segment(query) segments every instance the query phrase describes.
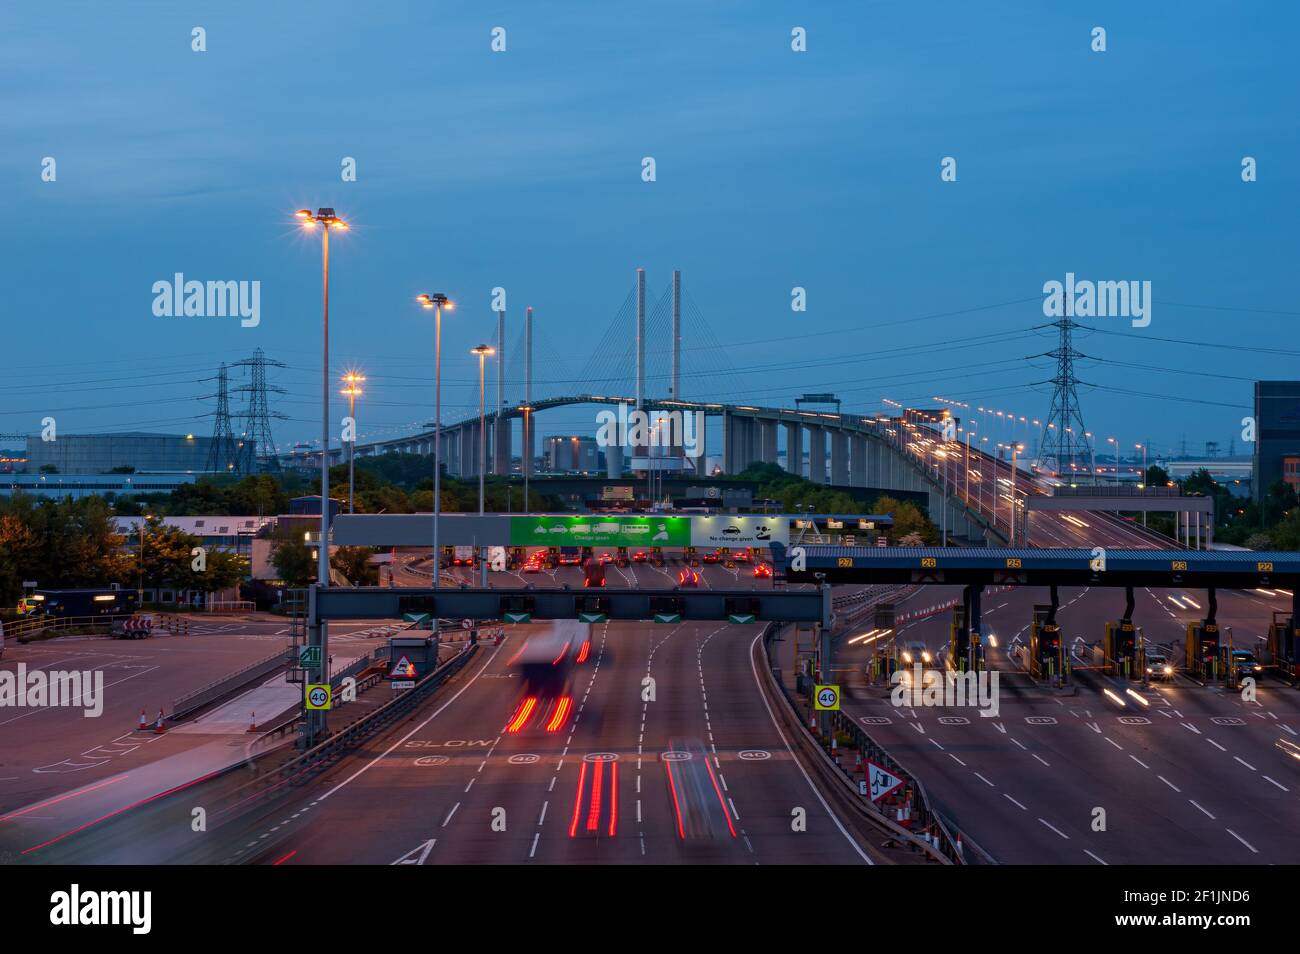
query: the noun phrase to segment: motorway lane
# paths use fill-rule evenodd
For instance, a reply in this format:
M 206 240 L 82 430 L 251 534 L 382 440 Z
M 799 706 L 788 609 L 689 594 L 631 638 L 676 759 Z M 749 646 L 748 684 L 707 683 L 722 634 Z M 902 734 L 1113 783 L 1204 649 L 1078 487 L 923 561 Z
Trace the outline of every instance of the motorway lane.
M 1122 709 L 1101 695 L 1100 689 L 1119 684 L 1098 674 L 1077 672 L 1078 694 L 1066 697 L 1015 686 L 1028 680 L 1004 653 L 1011 636 L 1027 626 L 1030 608 L 1046 596 L 1023 587 L 986 603 L 986 631 L 1006 633 L 988 659 L 1002 673 L 1002 719 L 983 719 L 969 710 L 894 709 L 881 691 L 851 690 L 845 706 L 857 717 L 891 722 L 869 726 L 869 731 L 918 775 L 976 841 L 1001 860 L 1034 862 L 1103 860 L 1108 863 L 1179 862 L 1242 863 L 1292 860 L 1299 849 L 1296 819 L 1297 768 L 1272 743 L 1300 725 L 1295 692 L 1275 682 L 1261 684 L 1259 705 L 1244 704 L 1238 696 L 1182 680 L 1142 694 L 1149 707 L 1132 700 Z M 1082 632 L 1095 639 L 1104 618 L 1115 615 L 1115 591 L 1063 589 L 1060 619 L 1067 634 Z M 904 628 L 898 638 L 924 640 L 933 652 L 947 643 L 946 615 Z M 1107 809 L 1109 833 L 1091 832 L 1091 809 Z M 866 647 L 843 651 L 858 670 L 869 655 Z M 927 604 L 944 598 L 936 592 L 920 601 Z
M 294 863 L 390 863 L 404 858 L 413 863 L 657 863 L 861 862 L 864 858 L 832 820 L 789 753 L 762 699 L 748 653 L 759 628 L 697 622 L 674 626 L 624 622 L 593 625 L 590 661 L 573 671 L 573 711 L 562 731 L 551 733 L 534 726 L 516 733 L 503 731 L 521 691 L 506 664 L 521 626 L 499 650 L 492 648 L 418 715 L 313 783 L 291 804 L 263 812 L 260 826 L 241 824 L 236 859 Z M 682 845 L 661 754 L 678 739 L 698 739 L 706 746 L 738 836 L 700 845 Z M 792 831 L 791 811 L 806 809 L 808 831 Z M 655 678 L 655 701 L 643 701 L 643 677 Z M 505 831 L 493 829 L 494 816 L 494 809 L 504 810 Z M 740 751 L 767 752 L 768 758 L 742 759 Z M 600 800 L 592 797 L 598 765 L 601 776 Z

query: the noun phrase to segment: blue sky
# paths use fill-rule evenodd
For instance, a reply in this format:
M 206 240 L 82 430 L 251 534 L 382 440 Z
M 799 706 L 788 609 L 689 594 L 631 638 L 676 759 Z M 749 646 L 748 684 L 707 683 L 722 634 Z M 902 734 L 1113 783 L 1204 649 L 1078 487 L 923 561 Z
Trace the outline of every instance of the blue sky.
M 8 5 L 0 61 L 8 103 L 0 118 L 9 379 L 0 388 L 0 432 L 35 432 L 50 413 L 64 433 L 134 429 L 210 433 L 215 367 L 262 350 L 289 366 L 274 373 L 281 444 L 317 436 L 320 363 L 319 243 L 294 229 L 293 209 L 331 205 L 355 224 L 332 248 L 332 366 L 360 368 L 370 380 L 360 413 L 362 438 L 396 436 L 432 417 L 432 326 L 412 296 L 441 289 L 461 304 L 444 326 L 444 416 L 453 421 L 477 407 L 476 370 L 468 348 L 495 335 L 490 289 L 507 288 L 512 346 L 528 303 L 536 309 L 538 393 L 631 390 L 591 374 L 618 376 L 623 352 L 591 356 L 645 266 L 653 301 L 680 267 L 691 300 L 723 351 L 687 327 L 684 396 L 782 405 L 804 390 L 836 390 L 851 410 L 876 411 L 883 397 L 918 405 L 937 395 L 1043 418 L 1050 398 L 1042 332 L 1042 283 L 1065 276 L 1153 282 L 1153 324 L 1138 330 L 1118 318 L 1095 321 L 1126 335 L 1084 335 L 1081 400 L 1091 430 L 1165 448 L 1238 438 L 1254 378 L 1295 378 L 1293 355 L 1188 346 L 1172 339 L 1287 349 L 1296 320 L 1297 82 L 1289 43 L 1300 14 L 1283 6 L 1262 17 L 1211 3 L 938 3 L 556 3 L 140 2 L 122 6 L 87 1 Z M 150 287 L 178 271 L 193 279 L 261 281 L 261 325 L 246 329 L 233 318 L 155 318 Z M 539 417 L 541 434 L 594 430 L 594 408 Z M 1258 159 L 1259 181 L 1241 182 L 1242 156 Z M 807 288 L 808 312 L 790 311 L 791 287 Z M 790 51 L 793 26 L 807 28 L 808 52 Z M 942 157 L 957 158 L 957 182 L 940 182 Z M 507 52 L 489 51 L 492 27 L 507 29 Z M 1108 51 L 1090 51 L 1092 27 L 1106 27 Z M 208 52 L 191 51 L 192 27 L 206 28 Z M 641 181 L 641 157 L 657 160 L 657 182 Z M 357 182 L 340 181 L 344 156 L 357 159 Z M 57 160 L 57 181 L 40 181 L 44 156 Z

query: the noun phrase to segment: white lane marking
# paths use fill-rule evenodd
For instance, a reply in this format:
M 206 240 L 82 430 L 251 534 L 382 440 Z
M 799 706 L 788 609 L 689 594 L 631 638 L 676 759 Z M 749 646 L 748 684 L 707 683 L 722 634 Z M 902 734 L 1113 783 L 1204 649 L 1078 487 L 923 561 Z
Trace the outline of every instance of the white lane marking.
M 1212 820 L 1216 820 L 1214 815 L 1207 810 L 1192 799 L 1188 799 L 1190 803 Z
M 1130 754 L 1130 758 L 1142 767 L 1149 770 L 1150 766 L 1143 762 L 1134 755 Z
M 1245 761 L 1238 756 L 1234 756 L 1234 759 L 1252 771 L 1256 771 L 1255 767 L 1249 763 Z
M 1225 830 L 1242 844 L 1254 853 L 1259 854 L 1258 850 L 1253 847 L 1250 843 L 1230 829 L 1225 828 Z
M 781 728 L 762 688 L 757 668 L 754 662 L 754 647 L 761 637 L 759 633 L 750 644 L 749 653 L 751 668 L 760 697 L 772 723 L 793 761 L 813 793 L 844 838 L 866 864 L 875 864 L 850 835 L 839 818 L 830 807 L 796 756 L 784 732 Z
M 975 776 L 986 784 L 991 787 L 996 787 L 994 784 L 978 772 L 974 772 Z
M 966 768 L 966 763 L 959 758 L 955 755 L 951 753 L 948 753 L 950 757 L 959 764 Z
M 1088 849 L 1084 849 L 1085 853 L 1087 854 L 1098 862 L 1103 865 L 1107 865 L 1109 864 Z
M 349 784 L 407 741 L 446 709 L 478 679 L 496 657 L 502 647 L 497 647 L 474 676 L 449 699 L 440 706 L 423 721 L 395 742 L 383 752 L 361 767 L 351 775 L 320 796 L 316 801 L 322 801 Z
M 452 808 L 446 817 L 442 825 L 445 828 L 461 805 L 458 801 Z
M 1031 753 L 1032 757 L 1036 759 L 1045 766 L 1050 767 L 1050 763 L 1049 763 L 1041 757 L 1035 753 Z
M 1221 751 L 1226 752 L 1226 748 L 1221 745 L 1214 740 L 1207 737 L 1206 741 L 1213 745 Z
M 1168 780 L 1161 775 L 1157 775 L 1157 778 L 1163 782 L 1172 789 L 1176 792 L 1181 793 L 1181 791 L 1178 787 Z
M 1069 836 L 1055 827 L 1044 819 L 1039 816 L 1038 820 L 1065 840 L 1069 840 Z
M 1027 810 L 1026 806 L 1024 805 L 1008 794 L 1004 793 L 1004 797 L 1023 810 Z
M 1266 775 L 1263 775 L 1262 778 L 1285 792 L 1291 791 L 1285 786 L 1277 782 Z

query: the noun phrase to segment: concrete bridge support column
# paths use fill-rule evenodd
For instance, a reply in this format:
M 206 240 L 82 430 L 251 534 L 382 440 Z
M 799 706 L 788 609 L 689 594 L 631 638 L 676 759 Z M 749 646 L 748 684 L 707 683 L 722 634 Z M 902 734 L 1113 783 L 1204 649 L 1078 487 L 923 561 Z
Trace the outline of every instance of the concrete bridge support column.
M 761 437 L 760 459 L 764 464 L 776 464 L 778 451 L 777 446 L 777 422 L 773 420 L 762 420 L 758 422 Z
M 788 472 L 797 476 L 802 476 L 803 447 L 802 430 L 800 424 L 793 422 L 786 422 L 784 426 L 786 443 L 786 463 L 785 468 Z
M 842 430 L 831 430 L 830 438 L 831 474 L 830 481 L 832 485 L 843 486 L 849 484 L 848 434 Z
M 867 459 L 867 452 L 868 439 L 862 434 L 853 434 L 849 436 L 850 448 L 850 484 L 855 487 L 864 488 L 869 486 Z
M 825 429 L 821 425 L 808 426 L 809 436 L 809 467 L 808 478 L 811 482 L 821 484 L 826 483 L 826 452 Z
M 612 444 L 605 447 L 606 467 L 607 476 L 612 479 L 621 479 L 623 476 L 623 448 Z
M 512 434 L 511 421 L 501 414 L 492 426 L 492 473 L 496 475 L 508 475 L 510 470 L 512 451 Z

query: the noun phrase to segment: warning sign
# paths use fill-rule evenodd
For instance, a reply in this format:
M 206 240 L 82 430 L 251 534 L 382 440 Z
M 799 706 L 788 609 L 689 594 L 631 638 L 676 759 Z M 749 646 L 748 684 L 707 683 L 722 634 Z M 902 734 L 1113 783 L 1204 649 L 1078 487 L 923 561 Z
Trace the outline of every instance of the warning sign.
M 411 679 L 415 677 L 417 673 L 414 665 L 408 657 L 403 654 L 394 664 L 390 670 L 388 676 L 391 679 Z
M 898 777 L 872 761 L 868 760 L 866 762 L 868 773 L 868 794 L 873 802 L 878 801 L 888 795 L 903 784 L 904 780 Z

